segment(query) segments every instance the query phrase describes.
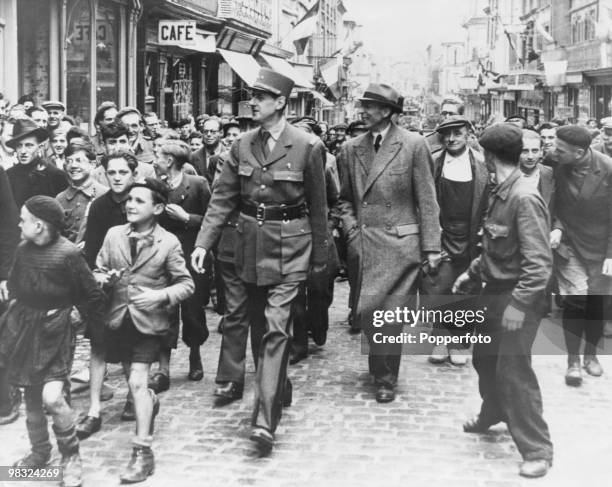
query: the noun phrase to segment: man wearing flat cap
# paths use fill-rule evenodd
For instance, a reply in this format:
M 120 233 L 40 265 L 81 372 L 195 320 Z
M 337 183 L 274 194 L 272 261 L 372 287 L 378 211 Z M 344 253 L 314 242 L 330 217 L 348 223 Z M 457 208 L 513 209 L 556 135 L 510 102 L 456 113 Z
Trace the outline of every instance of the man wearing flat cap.
M 472 303 L 468 300 L 456 300 L 449 297 L 456 278 L 467 269 L 471 261 L 479 255 L 480 232 L 488 197 L 489 181 L 489 174 L 481 154 L 469 147 L 468 142 L 472 126 L 469 120 L 462 115 L 452 115 L 443 121 L 436 130 L 445 149 L 434 160 L 433 172 L 438 203 L 440 207 L 440 223 L 442 230 L 442 244 L 443 256 L 439 268 L 432 272 L 425 266 L 423 273 L 420 290 L 427 307 L 433 309 L 469 309 Z M 468 344 L 457 343 L 448 346 L 436 344 L 429 358 L 430 362 L 436 364 L 444 363 L 448 358 L 453 365 L 459 366 L 466 365 Z M 432 336 L 448 335 L 464 335 L 472 331 L 468 325 L 458 328 L 452 324 L 433 323 Z
M 293 85 L 290 79 L 270 69 L 262 68 L 254 85 L 250 104 L 254 121 L 261 126 L 246 133 L 233 144 L 215 187 L 210 205 L 201 228 L 192 257 L 192 266 L 199 272 L 203 272 L 205 255 L 215 246 L 226 222 L 234 210 L 240 211 L 237 221 L 235 267 L 244 289 L 234 297 L 240 302 L 233 306 L 238 315 L 231 326 L 229 319 L 224 321 L 222 353 L 232 354 L 230 361 L 236 365 L 225 378 L 225 387 L 230 395 L 241 398 L 244 381 L 245 323 L 251 322 L 254 354 L 257 367 L 251 439 L 266 451 L 273 447 L 275 431 L 281 416 L 283 406 L 291 404 L 291 384 L 286 377 L 292 326 L 292 309 L 300 287 L 311 272 L 315 275 L 325 272 L 328 250 L 325 180 L 325 150 L 320 140 L 288 124 L 284 113 Z
M 531 366 L 531 350 L 542 314 L 545 290 L 552 271 L 552 256 L 549 243 L 549 216 L 547 208 L 537 188 L 523 176 L 519 164 L 522 148 L 522 129 L 511 123 L 499 123 L 486 129 L 479 140 L 489 172 L 495 173 L 496 185 L 491 191 L 483 226 L 483 253 L 471 262 L 468 271 L 459 276 L 453 287 L 453 293 L 467 292 L 471 283 L 485 282 L 486 286 L 479 298 L 479 308 L 484 310 L 484 322 L 476 325 L 476 333 L 490 339 L 475 343 L 473 353 L 473 363 L 479 378 L 479 387 L 482 403 L 479 414 L 463 425 L 464 432 L 484 433 L 492 426 L 502 421 L 507 423 L 508 429 L 523 459 L 519 473 L 527 477 L 539 477 L 546 474 L 552 463 L 553 450 L 547 425 L 542 416 L 542 400 L 537 378 Z
M 144 123 L 140 111 L 133 107 L 123 107 L 117 114 L 116 118 L 127 126 L 129 132 L 128 136 L 130 148 L 135 155 L 140 163 L 148 164 L 151 168 L 155 158 L 153 150 L 153 144 L 151 140 L 146 140 L 143 135 L 144 127 Z M 139 177 L 152 177 L 152 174 L 140 174 Z
M 46 110 L 48 115 L 47 122 L 47 129 L 50 131 L 58 128 L 60 123 L 65 115 L 66 108 L 63 102 L 57 101 L 46 101 L 42 103 L 42 107 Z
M 9 179 L 16 205 L 19 209 L 27 199 L 35 195 L 43 195 L 54 197 L 69 186 L 68 179 L 65 173 L 50 163 L 41 155 L 43 142 L 48 139 L 48 133 L 45 129 L 38 127 L 36 123 L 27 117 L 16 121 L 13 128 L 13 137 L 5 144 L 16 152 L 17 164 L 6 171 Z
M 433 269 L 437 268 L 440 258 L 440 232 L 439 211 L 431 169 L 432 162 L 428 146 L 420 135 L 405 131 L 392 122 L 392 115 L 403 111 L 403 102 L 396 90 L 386 84 L 370 84 L 361 99 L 363 117 L 368 133 L 345 142 L 338 157 L 341 186 L 339 209 L 347 242 L 347 261 L 350 273 L 356 273 L 354 320 L 364 331 L 369 347 L 369 369 L 377 387 L 376 398 L 378 402 L 394 401 L 402 348 L 401 342 L 388 343 L 402 330 L 401 324 L 389 323 L 380 327 L 375 322 L 374 315 L 386 310 L 414 306 L 418 276 L 424 258 Z
M 439 123 L 441 123 L 449 117 L 457 115 L 464 115 L 465 106 L 462 100 L 458 97 L 454 96 L 450 96 L 443 100 L 440 106 L 440 114 Z M 439 133 L 435 130 L 425 135 L 425 139 L 431 151 L 432 157 L 436 158 L 444 148 Z
M 554 207 L 553 229 L 550 238 L 551 246 L 556 251 L 555 271 L 560 293 L 564 297 L 563 324 L 565 339 L 568 351 L 568 367 L 565 378 L 567 385 L 579 386 L 582 382 L 580 351 L 584 337 L 584 359 L 582 366 L 589 375 L 597 377 L 604 373 L 596 355 L 597 349 L 603 335 L 606 305 L 612 290 L 612 158 L 590 148 L 590 133 L 587 128 L 575 126 L 564 126 L 557 129 L 553 157 L 557 162 L 554 172 L 556 184 Z

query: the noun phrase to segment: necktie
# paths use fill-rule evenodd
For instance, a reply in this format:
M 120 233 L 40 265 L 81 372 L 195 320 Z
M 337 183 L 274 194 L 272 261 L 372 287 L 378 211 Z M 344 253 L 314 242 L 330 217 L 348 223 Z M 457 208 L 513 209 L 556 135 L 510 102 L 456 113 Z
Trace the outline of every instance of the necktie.
M 377 153 L 380 148 L 382 140 L 382 135 L 380 134 L 378 134 L 375 139 L 374 146 L 375 153 L 376 151 Z
M 263 130 L 262 130 L 261 134 L 262 142 L 262 147 L 264 156 L 266 159 L 270 156 L 269 140 L 271 136 L 270 132 Z

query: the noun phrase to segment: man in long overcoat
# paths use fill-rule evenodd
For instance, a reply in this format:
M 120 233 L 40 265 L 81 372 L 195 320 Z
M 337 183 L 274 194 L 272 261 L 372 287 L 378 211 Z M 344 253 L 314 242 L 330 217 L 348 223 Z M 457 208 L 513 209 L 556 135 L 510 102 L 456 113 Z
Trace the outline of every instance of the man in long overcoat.
M 394 400 L 401 355 L 401 343 L 380 343 L 381 335 L 396 335 L 402 330 L 397 322 L 379 329 L 373 322 L 374 313 L 414 304 L 420 266 L 425 256 L 434 269 L 440 261 L 440 234 L 439 211 L 431 170 L 432 160 L 428 146 L 422 137 L 399 128 L 390 120 L 393 113 L 402 111 L 402 99 L 394 89 L 387 85 L 371 84 L 362 98 L 363 119 L 369 132 L 346 142 L 339 155 L 339 172 L 341 176 L 340 212 L 347 238 L 348 266 L 357 269 L 356 310 L 355 318 L 367 336 L 369 344 L 369 366 L 377 387 L 376 400 L 382 403 Z

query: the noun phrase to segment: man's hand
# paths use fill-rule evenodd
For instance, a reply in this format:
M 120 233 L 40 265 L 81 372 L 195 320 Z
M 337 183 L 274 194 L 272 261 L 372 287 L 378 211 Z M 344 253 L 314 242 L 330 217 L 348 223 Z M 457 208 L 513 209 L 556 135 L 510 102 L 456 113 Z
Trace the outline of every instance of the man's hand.
M 176 204 L 166 204 L 166 212 L 171 219 L 178 220 L 187 223 L 189 220 L 189 215 L 180 205 Z
M 562 231 L 559 229 L 555 229 L 550 232 L 550 245 L 552 249 L 557 249 L 559 246 L 561 242 L 562 235 Z
M 191 266 L 196 272 L 203 275 L 205 271 L 204 264 L 207 253 L 206 249 L 200 247 L 196 247 L 191 255 Z
M 463 293 L 463 289 L 468 283 L 472 281 L 472 280 L 468 272 L 467 271 L 458 276 L 458 277 L 455 281 L 452 288 L 452 293 L 455 294 L 461 294 Z
M 7 301 L 9 298 L 9 294 L 7 282 L 6 280 L 2 280 L 4 281 L 0 281 L 0 301 L 3 302 Z
M 605 259 L 603 263 L 602 270 L 602 274 L 606 275 L 607 276 L 612 277 L 612 259 Z
M 507 331 L 516 331 L 522 328 L 525 317 L 525 312 L 518 309 L 511 305 L 508 305 L 505 310 L 502 320 L 502 327 Z
M 107 272 L 94 271 L 93 274 L 94 277 L 99 286 L 106 286 L 110 281 L 110 276 Z
M 427 252 L 426 255 L 428 263 L 429 269 L 432 271 L 436 271 L 441 261 L 441 253 L 439 252 Z
M 157 290 L 149 289 L 145 288 L 143 292 L 132 299 L 132 303 L 138 308 L 142 310 L 146 310 L 154 308 L 162 304 L 167 301 L 167 295 L 165 291 L 161 290 Z

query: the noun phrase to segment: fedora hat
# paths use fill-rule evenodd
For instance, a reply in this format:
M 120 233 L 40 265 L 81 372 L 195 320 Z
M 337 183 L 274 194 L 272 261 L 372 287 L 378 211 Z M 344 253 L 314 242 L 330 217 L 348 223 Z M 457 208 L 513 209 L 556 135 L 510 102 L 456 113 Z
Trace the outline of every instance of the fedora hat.
M 373 83 L 368 86 L 360 100 L 363 101 L 375 102 L 390 107 L 394 112 L 401 113 L 403 110 L 403 98 L 395 89 L 388 85 L 384 84 L 377 84 Z
M 288 100 L 294 85 L 294 81 L 287 77 L 273 70 L 266 68 L 261 68 L 256 81 L 252 86 L 252 89 L 271 93 L 277 96 L 285 96 Z
M 49 137 L 47 130 L 40 128 L 31 118 L 20 118 L 15 121 L 13 128 L 13 137 L 5 143 L 6 145 L 14 150 L 16 149 L 16 146 L 19 141 L 27 137 L 36 136 L 38 143 L 45 141 Z

